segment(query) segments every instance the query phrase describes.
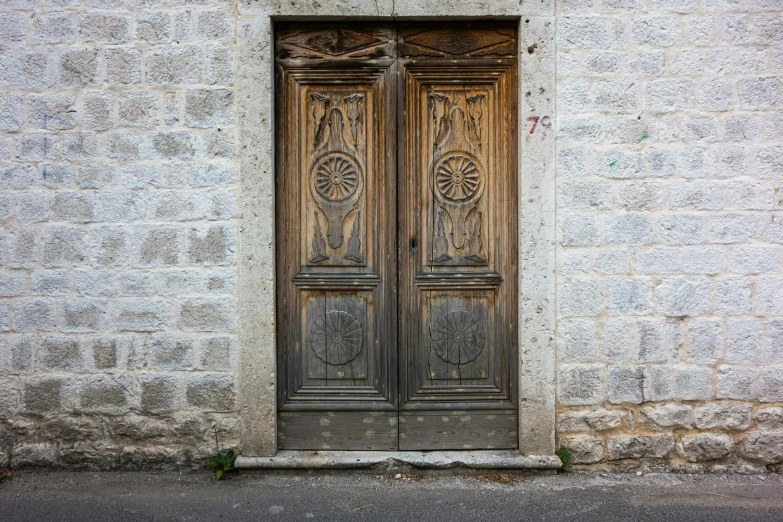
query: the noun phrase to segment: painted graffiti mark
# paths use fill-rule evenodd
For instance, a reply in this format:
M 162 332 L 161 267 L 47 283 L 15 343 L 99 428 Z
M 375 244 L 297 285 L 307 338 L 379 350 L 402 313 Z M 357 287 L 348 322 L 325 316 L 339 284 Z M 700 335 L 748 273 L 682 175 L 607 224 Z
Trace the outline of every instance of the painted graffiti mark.
M 531 128 L 529 134 L 533 135 L 537 127 L 541 129 L 542 139 L 543 139 L 547 131 L 552 129 L 552 119 L 548 116 L 532 116 L 527 118 L 527 120 L 533 123 Z

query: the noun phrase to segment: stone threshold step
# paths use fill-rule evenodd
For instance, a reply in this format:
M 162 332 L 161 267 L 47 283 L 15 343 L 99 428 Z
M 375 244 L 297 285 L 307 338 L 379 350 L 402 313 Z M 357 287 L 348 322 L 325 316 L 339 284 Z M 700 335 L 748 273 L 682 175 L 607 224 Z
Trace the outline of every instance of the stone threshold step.
M 561 460 L 556 456 L 534 455 L 524 455 L 508 450 L 456 451 L 388 451 L 340 451 L 282 450 L 272 457 L 237 456 L 234 468 L 245 469 L 363 469 L 377 467 L 397 467 L 405 465 L 423 469 L 444 469 L 460 467 L 479 469 L 555 470 L 561 468 Z

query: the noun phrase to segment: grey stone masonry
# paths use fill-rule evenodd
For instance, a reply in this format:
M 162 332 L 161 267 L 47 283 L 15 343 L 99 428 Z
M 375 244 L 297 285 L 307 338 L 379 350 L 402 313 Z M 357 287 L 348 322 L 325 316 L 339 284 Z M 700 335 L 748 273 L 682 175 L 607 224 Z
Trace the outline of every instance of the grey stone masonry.
M 235 405 L 237 364 L 236 315 L 237 188 L 236 65 L 236 7 L 233 2 L 44 1 L 0 2 L 0 466 L 50 465 L 105 468 L 203 465 L 203 458 L 214 450 L 215 429 L 222 447 L 238 446 L 239 423 Z
M 635 466 L 640 460 L 690 469 L 719 469 L 736 462 L 776 463 L 782 460 L 780 411 L 783 381 L 783 48 L 783 3 L 775 1 L 671 2 L 652 0 L 584 2 L 561 0 L 554 3 L 557 20 L 557 247 L 558 444 L 572 449 L 577 462 Z
M 444 10 L 456 17 L 520 17 L 521 85 L 552 85 L 520 92 L 520 369 L 521 447 L 570 447 L 578 466 L 661 466 L 689 470 L 760 470 L 783 463 L 783 5 L 775 0 L 690 1 L 636 0 L 494 0 L 460 3 L 419 0 L 278 1 L 234 0 L 7 0 L 0 3 L 0 466 L 46 465 L 104 469 L 202 466 L 218 435 L 221 447 L 239 447 L 241 433 L 256 454 L 274 452 L 274 217 L 272 17 L 425 17 Z M 545 424 L 524 425 L 530 415 L 545 415 Z M 239 401 L 243 387 L 262 399 Z

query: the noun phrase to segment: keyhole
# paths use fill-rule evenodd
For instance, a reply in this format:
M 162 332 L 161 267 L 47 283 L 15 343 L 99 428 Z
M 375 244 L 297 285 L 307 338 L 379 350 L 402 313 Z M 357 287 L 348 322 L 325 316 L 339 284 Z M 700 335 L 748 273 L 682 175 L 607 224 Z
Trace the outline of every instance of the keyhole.
M 411 237 L 409 244 L 411 253 L 412 252 L 416 252 L 417 250 L 417 241 L 415 237 L 414 237 L 412 239 Z

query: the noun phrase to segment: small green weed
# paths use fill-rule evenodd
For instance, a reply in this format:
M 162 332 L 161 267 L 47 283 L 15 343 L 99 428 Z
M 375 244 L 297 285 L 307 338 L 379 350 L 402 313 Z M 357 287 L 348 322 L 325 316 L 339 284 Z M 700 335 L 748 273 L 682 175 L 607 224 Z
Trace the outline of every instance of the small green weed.
M 564 472 L 567 472 L 571 470 L 571 466 L 572 456 L 571 452 L 565 448 L 561 448 L 556 450 L 556 454 L 560 459 L 562 464 L 560 470 Z
M 233 464 L 235 459 L 234 450 L 229 450 L 227 451 L 218 453 L 216 456 L 210 457 L 208 463 L 209 467 L 215 471 L 215 475 L 218 480 L 222 479 L 224 473 L 229 472 L 234 470 Z
M 215 471 L 215 475 L 216 479 L 221 480 L 226 472 L 234 471 L 234 466 L 233 466 L 236 456 L 233 449 L 230 449 L 226 451 L 220 451 L 218 437 L 218 431 L 215 426 L 214 431 L 217 454 L 208 460 L 208 466 Z

